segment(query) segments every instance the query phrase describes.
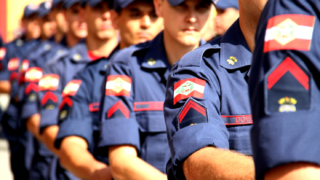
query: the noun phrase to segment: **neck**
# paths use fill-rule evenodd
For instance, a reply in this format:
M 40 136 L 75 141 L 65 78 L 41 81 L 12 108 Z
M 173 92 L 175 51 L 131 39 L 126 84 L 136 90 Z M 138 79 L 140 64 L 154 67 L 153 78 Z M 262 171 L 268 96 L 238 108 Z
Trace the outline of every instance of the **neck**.
M 250 14 L 246 13 L 240 6 L 240 15 L 239 20 L 240 28 L 244 37 L 251 52 L 253 52 L 253 51 L 255 47 L 255 41 L 254 41 L 256 30 L 258 23 L 259 20 L 252 18 L 252 14 Z
M 99 56 L 108 57 L 118 44 L 118 41 L 116 36 L 111 38 L 107 40 L 102 40 L 92 36 L 90 36 L 89 33 L 86 39 L 86 42 L 88 50 L 94 54 L 95 56 Z
M 171 65 L 172 66 L 175 62 L 179 60 L 187 53 L 199 47 L 199 43 L 195 44 L 197 45 L 187 46 L 182 44 L 177 41 L 172 37 L 164 30 L 163 37 L 165 49 L 168 60 Z
M 80 40 L 80 38 L 77 38 L 74 34 L 73 35 L 71 31 L 70 31 L 66 33 L 65 36 L 67 43 L 68 47 L 70 47 L 70 48 L 77 44 Z
M 26 41 L 32 40 L 33 39 L 30 35 L 26 34 L 24 36 Z
M 45 40 L 50 39 L 45 36 L 46 35 L 41 34 L 40 36 L 40 40 L 44 41 Z
M 119 44 L 119 48 L 122 49 L 123 49 L 130 46 L 131 45 L 129 45 L 122 40 L 121 40 Z
M 64 33 L 60 31 L 57 31 L 54 36 L 54 39 L 56 43 L 60 43 L 64 35 Z

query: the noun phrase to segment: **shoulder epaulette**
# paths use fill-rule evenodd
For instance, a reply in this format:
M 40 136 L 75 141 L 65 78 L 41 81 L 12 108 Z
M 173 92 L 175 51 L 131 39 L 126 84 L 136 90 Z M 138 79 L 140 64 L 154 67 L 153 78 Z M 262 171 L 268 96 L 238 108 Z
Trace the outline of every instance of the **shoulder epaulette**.
M 149 40 L 148 42 L 143 43 L 136 45 L 134 45 L 119 51 L 112 59 L 113 59 L 113 62 L 125 63 L 129 61 L 131 57 L 135 52 L 149 48 L 150 44 Z
M 179 62 L 179 67 L 186 67 L 191 66 L 200 67 L 202 62 L 203 56 L 210 56 L 212 53 L 209 52 L 214 52 L 214 50 L 220 49 L 220 48 L 219 44 L 215 44 L 213 45 L 210 43 L 206 43 L 208 44 L 203 45 L 196 49 L 185 54 Z

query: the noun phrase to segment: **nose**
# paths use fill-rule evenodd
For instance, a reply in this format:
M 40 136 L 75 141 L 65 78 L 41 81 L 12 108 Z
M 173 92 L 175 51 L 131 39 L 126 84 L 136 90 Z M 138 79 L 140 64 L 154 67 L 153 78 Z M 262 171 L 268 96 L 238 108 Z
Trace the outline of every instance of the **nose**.
M 151 23 L 150 16 L 148 15 L 144 15 L 141 20 L 140 25 L 142 29 L 148 29 L 149 28 Z
M 194 11 L 195 10 L 190 9 L 189 8 L 188 13 L 186 18 L 187 22 L 191 23 L 195 23 L 197 21 L 196 14 Z

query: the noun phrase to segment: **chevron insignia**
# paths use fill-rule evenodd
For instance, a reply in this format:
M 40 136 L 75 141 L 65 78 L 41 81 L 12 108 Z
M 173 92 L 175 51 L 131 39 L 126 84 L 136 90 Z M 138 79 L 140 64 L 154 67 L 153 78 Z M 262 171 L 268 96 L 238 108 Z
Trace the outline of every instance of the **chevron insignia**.
M 107 114 L 107 118 L 109 118 L 124 117 L 128 119 L 130 114 L 130 113 L 126 106 L 120 101 L 119 101 L 113 105 L 108 111 Z
M 194 99 L 193 98 L 189 98 L 181 110 L 178 115 L 179 127 L 180 129 L 188 126 L 195 125 L 201 123 L 206 123 L 208 122 L 207 118 L 207 114 L 206 109 L 204 106 Z

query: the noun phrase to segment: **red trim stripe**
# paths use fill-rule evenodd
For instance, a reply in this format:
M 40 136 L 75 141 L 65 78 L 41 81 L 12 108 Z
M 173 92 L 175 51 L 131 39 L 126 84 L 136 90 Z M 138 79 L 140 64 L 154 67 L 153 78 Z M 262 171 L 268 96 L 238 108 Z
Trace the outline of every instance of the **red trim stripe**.
M 90 103 L 89 106 L 89 111 L 94 112 L 95 112 L 99 111 L 99 107 L 100 103 L 98 102 L 93 102 L 95 103 Z
M 268 89 L 271 89 L 282 76 L 288 71 L 300 82 L 305 89 L 309 90 L 309 78 L 293 60 L 289 57 L 287 57 L 268 77 L 268 86 L 267 84 Z
M 109 118 L 119 109 L 124 115 L 128 120 L 130 113 L 126 106 L 119 100 L 119 101 L 112 106 L 108 111 L 107 117 Z
M 135 102 L 134 104 L 134 108 L 133 106 L 135 112 L 140 111 L 163 111 L 163 106 L 164 102 L 159 102 L 153 101 L 155 102 Z M 142 107 L 139 107 L 140 106 Z

